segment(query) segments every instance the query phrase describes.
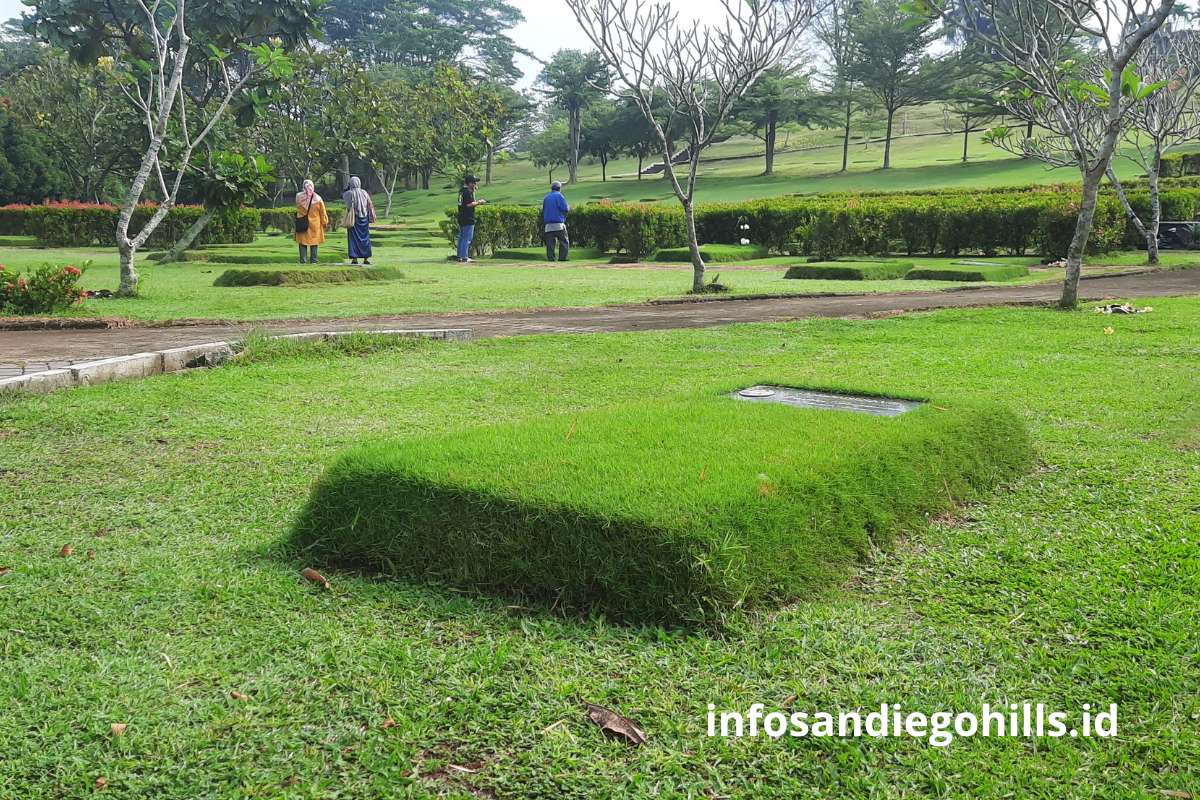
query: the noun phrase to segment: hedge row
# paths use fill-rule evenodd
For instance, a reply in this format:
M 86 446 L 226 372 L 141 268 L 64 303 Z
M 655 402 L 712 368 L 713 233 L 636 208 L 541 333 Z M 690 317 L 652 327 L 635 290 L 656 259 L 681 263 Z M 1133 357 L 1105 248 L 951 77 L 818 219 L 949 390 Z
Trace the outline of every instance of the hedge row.
M 39 205 L 12 205 L 0 207 L 0 235 L 25 235 L 37 237 L 39 245 L 49 247 L 82 247 L 113 244 L 120 210 L 116 206 L 73 203 Z M 252 242 L 260 224 L 259 210 L 250 208 L 220 211 L 197 238 L 196 245 Z M 169 247 L 193 224 L 203 211 L 201 206 L 177 206 L 172 208 L 146 244 L 149 249 Z M 153 214 L 156 208 L 143 204 L 135 209 L 130 230 L 138 231 Z
M 894 261 L 878 261 L 874 262 L 832 262 L 803 264 L 790 267 L 784 275 L 785 279 L 865 280 L 889 280 L 902 278 L 915 266 L 912 262 Z
M 995 264 L 997 265 L 964 266 L 918 267 L 909 271 L 904 277 L 910 280 L 985 282 L 996 282 L 1009 280 L 1029 275 L 1029 269 L 1021 265 Z
M 1169 178 L 1200 175 L 1200 153 L 1194 153 L 1178 154 L 1169 154 L 1162 157 L 1160 167 L 1160 177 Z
M 696 207 L 696 224 L 701 242 L 734 245 L 743 237 L 777 252 L 831 259 L 847 255 L 920 254 L 1037 254 L 1048 259 L 1064 257 L 1075 229 L 1079 197 L 1072 191 L 1032 187 L 1026 190 L 1005 192 L 956 192 L 795 197 Z M 576 208 L 570 216 L 571 241 L 641 259 L 662 248 L 685 247 L 687 240 L 682 210 L 673 205 L 594 203 Z M 473 252 L 478 255 L 504 248 L 524 247 L 540 242 L 540 211 L 537 207 L 496 205 L 478 208 Z M 1089 249 L 1093 253 L 1141 243 L 1115 196 L 1105 193 L 1099 201 Z M 1200 207 L 1200 189 L 1182 188 L 1161 192 L 1165 218 L 1192 219 Z M 451 210 L 441 228 L 452 241 L 457 228 Z M 1144 211 L 1148 202 L 1145 192 L 1130 192 L 1131 203 Z

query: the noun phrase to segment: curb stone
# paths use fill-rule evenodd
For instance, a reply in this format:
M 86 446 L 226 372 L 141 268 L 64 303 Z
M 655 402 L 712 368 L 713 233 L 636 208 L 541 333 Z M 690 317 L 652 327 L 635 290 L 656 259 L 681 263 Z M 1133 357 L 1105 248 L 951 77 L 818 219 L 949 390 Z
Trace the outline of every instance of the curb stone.
M 48 370 L 0 379 L 0 394 L 19 392 L 41 394 L 61 389 L 100 384 L 118 380 L 138 379 L 188 369 L 213 367 L 225 363 L 235 354 L 233 342 L 217 341 L 207 343 L 101 359 L 72 365 L 64 369 Z M 268 338 L 298 341 L 329 340 L 356 334 L 425 338 L 446 341 L 469 341 L 472 337 L 471 329 L 393 329 L 370 331 L 329 331 L 282 335 Z

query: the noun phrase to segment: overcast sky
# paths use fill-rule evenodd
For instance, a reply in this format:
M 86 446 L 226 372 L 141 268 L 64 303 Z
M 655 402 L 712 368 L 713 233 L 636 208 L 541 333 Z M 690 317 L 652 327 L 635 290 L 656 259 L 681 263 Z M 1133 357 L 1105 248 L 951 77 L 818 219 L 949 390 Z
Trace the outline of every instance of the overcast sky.
M 579 28 L 566 4 L 561 0 L 510 0 L 524 15 L 525 21 L 512 32 L 515 41 L 542 59 L 547 59 L 557 50 L 565 48 L 591 49 L 590 43 Z M 708 21 L 719 20 L 725 12 L 719 0 L 669 0 L 680 12 L 681 19 L 700 18 Z M 0 0 L 0 21 L 19 16 L 27 8 L 18 0 Z M 526 79 L 521 82 L 522 87 L 529 85 L 541 68 L 535 61 L 522 58 L 518 64 L 526 73 Z

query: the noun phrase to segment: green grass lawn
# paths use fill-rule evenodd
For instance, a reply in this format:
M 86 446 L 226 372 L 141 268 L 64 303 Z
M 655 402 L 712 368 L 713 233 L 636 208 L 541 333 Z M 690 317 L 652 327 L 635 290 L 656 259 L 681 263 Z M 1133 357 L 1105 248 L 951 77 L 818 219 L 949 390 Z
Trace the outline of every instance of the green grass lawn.
M 1200 562 L 1197 340 L 1200 300 L 1155 299 L 1155 313 L 1123 318 L 1035 309 L 960 310 L 868 321 L 826 320 L 653 333 L 515 338 L 454 345 L 415 342 L 371 354 L 262 357 L 246 365 L 0 401 L 0 706 L 0 797 L 89 798 L 100 776 L 110 798 L 345 797 L 1162 798 L 1200 795 Z M 800 385 L 843 385 L 958 401 L 1002 401 L 1017 411 L 1031 432 L 1040 464 L 1036 472 L 958 512 L 911 530 L 893 551 L 876 553 L 848 583 L 775 612 L 743 617 L 720 636 L 620 626 L 483 597 L 328 569 L 330 592 L 305 581 L 282 546 L 316 476 L 344 448 L 371 439 L 450 435 L 470 427 L 710 390 L 765 375 Z M 941 748 L 913 739 L 708 739 L 706 705 L 744 710 L 752 703 L 831 712 L 894 703 L 922 712 L 1028 701 L 1063 710 L 1119 703 L 1119 736 L 1114 739 L 969 739 Z M 640 749 L 606 739 L 583 716 L 581 700 L 613 707 L 637 719 L 650 738 Z
M 404 280 L 333 285 L 238 287 L 213 287 L 213 280 L 230 268 L 276 270 L 290 264 L 294 247 L 288 236 L 262 236 L 255 244 L 223 246 L 196 251 L 197 258 L 210 253 L 224 259 L 261 260 L 261 264 L 193 262 L 164 266 L 143 260 L 139 267 L 142 280 L 138 299 L 91 299 L 68 313 L 87 316 L 115 316 L 141 320 L 203 319 L 258 320 L 532 308 L 592 306 L 685 296 L 692 285 L 690 265 L 652 265 L 632 268 L 610 265 L 607 258 L 553 265 L 537 260 L 488 259 L 466 266 L 446 261 L 449 249 L 410 247 L 392 243 L 387 233 L 373 260 L 374 265 L 401 269 Z M 778 257 L 745 262 L 753 270 L 713 264 L 707 273 L 732 288 L 732 295 L 884 292 L 947 288 L 968 282 L 875 280 L 784 280 L 788 266 L 806 261 L 803 257 Z M 26 270 L 47 261 L 80 265 L 92 261 L 80 285 L 90 289 L 115 289 L 118 275 L 116 253 L 108 250 L 0 248 L 0 263 Z M 322 265 L 332 267 L 345 260 L 345 242 L 335 234 L 322 250 Z M 1093 266 L 1104 264 L 1134 265 L 1144 262 L 1144 254 L 1133 252 L 1098 256 Z M 1163 261 L 1168 267 L 1200 265 L 1200 253 L 1164 252 Z M 1039 271 L 1015 282 L 1060 281 L 1062 270 Z M 961 259 L 897 257 L 920 266 L 938 266 Z M 1037 258 L 998 257 L 996 263 L 1037 264 Z
M 403 577 L 549 602 L 568 610 L 599 610 L 626 621 L 720 626 L 734 610 L 793 601 L 846 579 L 848 568 L 875 548 L 889 547 L 897 531 L 1020 474 L 1031 463 L 1028 440 L 1021 422 L 1003 406 L 949 407 L 935 400 L 896 418 L 739 401 L 728 395 L 746 385 L 743 378 L 722 390 L 476 428 L 454 435 L 369 443 L 340 455 L 315 487 L 295 531 L 296 548 L 320 564 L 357 565 Z

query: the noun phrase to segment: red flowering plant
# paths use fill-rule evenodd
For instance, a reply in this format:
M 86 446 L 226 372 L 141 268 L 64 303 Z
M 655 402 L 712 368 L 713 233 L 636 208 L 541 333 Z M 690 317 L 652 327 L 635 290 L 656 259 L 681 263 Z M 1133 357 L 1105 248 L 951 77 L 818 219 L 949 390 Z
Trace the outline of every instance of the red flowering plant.
M 0 314 L 46 314 L 65 310 L 78 303 L 84 298 L 85 292 L 76 286 L 84 270 L 71 265 L 62 266 L 47 264 L 26 275 L 21 275 L 0 265 Z

